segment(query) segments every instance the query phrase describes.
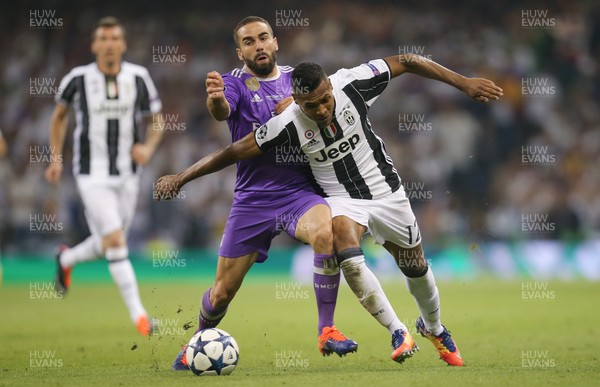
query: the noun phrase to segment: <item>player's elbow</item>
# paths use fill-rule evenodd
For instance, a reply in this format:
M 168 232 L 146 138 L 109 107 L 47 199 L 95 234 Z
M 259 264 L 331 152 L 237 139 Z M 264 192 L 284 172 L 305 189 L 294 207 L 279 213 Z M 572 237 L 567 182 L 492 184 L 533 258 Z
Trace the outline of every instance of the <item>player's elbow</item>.
M 408 53 L 406 54 L 402 54 L 398 55 L 398 62 L 400 63 L 407 69 L 413 68 L 419 65 L 424 59 L 424 58 L 416 54 Z
M 57 122 L 66 120 L 68 116 L 68 107 L 61 104 L 57 104 L 54 110 L 51 118 L 53 121 L 57 121 Z
M 59 111 L 55 111 L 51 118 L 51 126 L 60 128 L 64 126 L 65 128 L 67 122 L 68 116 L 65 112 Z
M 248 146 L 241 148 L 238 150 L 234 151 L 236 155 L 236 161 L 245 160 L 247 160 L 255 157 L 261 154 L 263 152 L 256 146 Z
M 214 119 L 218 121 L 223 121 L 227 119 L 229 115 L 229 107 L 228 105 L 220 106 L 218 105 L 213 101 L 209 99 L 207 101 L 207 107 L 209 112 Z

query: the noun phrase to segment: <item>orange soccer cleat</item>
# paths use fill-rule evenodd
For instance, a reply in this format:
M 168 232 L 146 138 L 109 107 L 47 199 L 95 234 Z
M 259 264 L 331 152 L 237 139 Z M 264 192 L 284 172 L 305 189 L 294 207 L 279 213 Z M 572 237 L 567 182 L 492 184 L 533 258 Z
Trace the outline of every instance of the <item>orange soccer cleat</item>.
M 423 319 L 420 316 L 417 320 L 416 325 L 417 331 L 424 337 L 431 341 L 437 350 L 441 359 L 451 366 L 463 366 L 464 364 L 463 360 L 457 347 L 448 330 L 443 326 L 443 331 L 440 335 L 435 335 L 426 329 Z
M 143 336 L 147 336 L 151 335 L 154 331 L 156 327 L 155 327 L 153 322 L 149 320 L 147 316 L 143 315 L 144 316 L 139 317 L 136 324 L 136 327 L 139 333 Z
M 63 295 L 67 293 L 71 285 L 71 274 L 72 268 L 63 268 L 60 262 L 60 257 L 63 252 L 69 248 L 63 244 L 58 247 L 55 257 L 57 265 L 57 272 L 55 278 L 54 287 L 57 292 Z
M 401 363 L 406 359 L 412 357 L 415 352 L 419 350 L 419 349 L 412 336 L 407 332 L 403 330 L 399 329 L 392 334 L 392 346 L 394 350 L 391 356 L 392 360 Z

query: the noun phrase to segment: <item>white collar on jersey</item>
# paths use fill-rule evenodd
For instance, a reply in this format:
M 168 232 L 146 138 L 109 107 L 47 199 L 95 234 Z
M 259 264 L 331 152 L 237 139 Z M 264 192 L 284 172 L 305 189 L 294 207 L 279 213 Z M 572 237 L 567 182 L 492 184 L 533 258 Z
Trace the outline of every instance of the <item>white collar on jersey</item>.
M 275 65 L 275 68 L 277 72 L 276 75 L 267 78 L 255 77 L 258 81 L 270 81 L 278 79 L 280 77 L 281 73 L 278 65 Z M 244 65 L 243 70 L 244 72 L 248 72 L 248 69 L 246 65 Z
M 119 65 L 119 72 L 113 76 L 115 77 L 120 76 L 118 75 L 122 72 L 124 64 L 126 66 L 127 61 L 122 60 Z M 95 61 L 93 62 L 97 71 L 101 74 L 105 76 L 107 76 L 100 68 L 97 61 Z

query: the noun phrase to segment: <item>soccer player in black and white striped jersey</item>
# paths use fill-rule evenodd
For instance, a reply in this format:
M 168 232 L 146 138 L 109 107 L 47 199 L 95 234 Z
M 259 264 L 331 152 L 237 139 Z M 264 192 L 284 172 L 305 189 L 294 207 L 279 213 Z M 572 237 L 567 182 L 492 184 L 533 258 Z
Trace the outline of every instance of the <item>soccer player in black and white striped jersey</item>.
M 126 48 L 124 27 L 115 17 L 105 17 L 100 20 L 93 31 L 91 49 L 96 57 L 95 62 L 75 68 L 62 79 L 56 99 L 57 103 L 52 117 L 50 130 L 51 162 L 45 173 L 47 180 L 53 184 L 58 184 L 62 171 L 62 150 L 67 127 L 69 106 L 74 107 L 76 120 L 73 143 L 73 173 L 84 205 L 91 236 L 72 248 L 61 247 L 57 256 L 57 275 L 55 283 L 58 291 L 66 292 L 71 284 L 71 269 L 75 264 L 105 256 L 108 261 L 111 276 L 119 288 L 132 320 L 142 335 L 150 335 L 152 327 L 141 301 L 135 276 L 129 257 L 126 235 L 134 215 L 139 187 L 140 166 L 147 164 L 161 140 L 163 132 L 153 129 L 152 122 L 160 122 L 161 101 L 146 68 L 121 60 Z M 146 127 L 145 142 L 141 142 L 139 130 Z
M 398 174 L 386 152 L 382 139 L 375 134 L 368 118 L 368 110 L 384 90 L 391 79 L 408 72 L 450 84 L 481 103 L 502 97 L 502 90 L 488 79 L 464 77 L 428 59 L 411 54 L 404 54 L 373 60 L 350 69 L 342 69 L 328 78 L 320 66 L 313 63 L 302 63 L 294 69 L 292 79 L 294 104 L 245 137 L 222 150 L 214 152 L 179 174 L 162 177 L 157 184 L 157 196 L 171 197 L 187 182 L 241 160 L 253 157 L 280 146 L 298 147 L 306 154 L 317 185 L 316 190 L 323 195 L 331 208 L 333 220 L 334 249 L 347 282 L 365 309 L 392 334 L 393 360 L 401 363 L 418 349 L 406 326 L 399 320 L 375 276 L 365 264 L 359 241 L 367 231 L 392 254 L 406 279 L 407 288 L 414 297 L 421 315 L 417 321 L 417 330 L 434 344 L 442 360 L 452 366 L 463 366 L 463 361 L 456 345 L 447 329 L 441 324 L 439 295 L 432 272 L 428 265 L 423 253 L 419 228 Z

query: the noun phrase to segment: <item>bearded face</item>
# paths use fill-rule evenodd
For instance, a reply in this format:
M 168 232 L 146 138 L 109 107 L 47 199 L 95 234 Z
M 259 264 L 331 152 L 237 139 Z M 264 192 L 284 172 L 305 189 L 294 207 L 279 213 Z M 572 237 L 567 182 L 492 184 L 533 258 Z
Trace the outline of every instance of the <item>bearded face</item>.
M 262 52 L 257 54 L 252 58 L 244 58 L 244 63 L 252 72 L 261 77 L 266 77 L 270 75 L 273 70 L 276 64 L 276 53 L 274 50 L 272 53 Z
M 265 77 L 272 76 L 276 65 L 276 53 L 278 49 L 277 40 L 273 35 L 271 29 L 267 24 L 260 22 L 253 22 L 240 27 L 236 34 L 238 48 L 236 50 L 238 57 L 253 74 L 260 77 Z

